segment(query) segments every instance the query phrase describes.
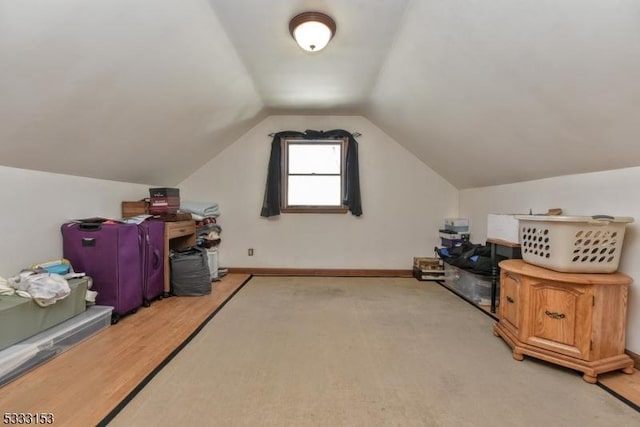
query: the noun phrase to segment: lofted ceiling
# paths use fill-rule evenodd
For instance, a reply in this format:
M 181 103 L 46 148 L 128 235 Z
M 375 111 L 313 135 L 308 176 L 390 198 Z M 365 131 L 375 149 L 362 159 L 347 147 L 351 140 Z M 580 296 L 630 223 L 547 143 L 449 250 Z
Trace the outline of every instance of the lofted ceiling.
M 0 0 L 0 165 L 155 185 L 176 185 L 269 114 L 347 114 L 365 116 L 459 189 L 577 173 L 640 166 L 640 91 L 640 0 L 276 0 L 19 0 Z M 288 19 L 307 9 L 331 14 L 337 24 L 337 33 L 325 50 L 312 54 L 299 49 L 288 33 Z

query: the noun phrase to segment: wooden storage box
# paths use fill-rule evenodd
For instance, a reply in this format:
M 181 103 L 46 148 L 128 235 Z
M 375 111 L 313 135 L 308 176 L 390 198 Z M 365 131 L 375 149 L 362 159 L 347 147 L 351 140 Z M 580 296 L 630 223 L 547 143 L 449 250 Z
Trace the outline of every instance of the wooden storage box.
M 145 215 L 149 214 L 149 201 L 145 200 L 139 201 L 122 201 L 122 217 L 126 218 L 139 215 Z
M 413 262 L 413 274 L 416 279 L 428 281 L 443 280 L 444 278 L 444 266 L 441 259 L 434 257 L 414 257 Z
M 413 257 L 413 266 L 421 270 L 443 270 L 444 268 L 442 262 L 439 258 L 433 257 Z

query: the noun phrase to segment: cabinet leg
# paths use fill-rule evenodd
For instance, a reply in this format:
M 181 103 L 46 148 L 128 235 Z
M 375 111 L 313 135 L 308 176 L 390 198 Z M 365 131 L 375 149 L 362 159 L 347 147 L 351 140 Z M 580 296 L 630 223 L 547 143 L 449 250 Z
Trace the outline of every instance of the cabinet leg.
M 520 361 L 524 360 L 524 355 L 521 353 L 514 350 L 513 353 L 513 358 L 518 361 Z
M 590 375 L 585 373 L 583 376 L 583 380 L 588 383 L 593 384 L 595 384 L 597 381 L 597 375 Z
M 623 369 L 622 368 L 622 372 L 626 374 L 630 375 L 634 374 L 635 370 L 634 367 L 627 367 Z

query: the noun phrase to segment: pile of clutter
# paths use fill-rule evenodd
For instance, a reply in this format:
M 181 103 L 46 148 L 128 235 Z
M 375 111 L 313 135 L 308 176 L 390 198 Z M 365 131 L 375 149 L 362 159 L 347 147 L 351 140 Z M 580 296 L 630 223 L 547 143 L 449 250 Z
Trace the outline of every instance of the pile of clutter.
M 196 222 L 196 246 L 206 249 L 209 257 L 213 280 L 219 280 L 227 273 L 227 269 L 220 269 L 217 264 L 218 254 L 218 247 L 221 242 L 221 227 L 217 222 L 217 218 L 220 214 L 220 210 L 217 203 L 208 202 L 186 201 L 180 201 L 180 211 L 190 213 L 192 217 Z
M 83 277 L 85 273 L 76 273 L 71 269 L 70 264 L 67 259 L 62 259 L 40 264 L 35 264 L 22 270 L 18 274 L 7 279 L 0 277 L 0 296 L 7 296 L 16 295 L 25 298 L 33 299 L 36 303 L 42 307 L 50 306 L 58 301 L 67 297 L 71 291 L 67 279 L 78 277 Z M 88 291 L 85 298 L 88 303 L 95 303 L 95 297 L 97 293 L 93 291 Z

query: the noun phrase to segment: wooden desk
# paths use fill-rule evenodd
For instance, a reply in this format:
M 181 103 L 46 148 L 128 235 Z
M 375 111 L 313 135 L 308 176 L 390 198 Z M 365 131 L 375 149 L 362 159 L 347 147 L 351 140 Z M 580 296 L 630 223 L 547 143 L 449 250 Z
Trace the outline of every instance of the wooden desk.
M 164 292 L 165 296 L 169 295 L 171 289 L 170 284 L 170 270 L 169 255 L 171 249 L 183 249 L 196 245 L 196 228 L 194 220 L 185 220 L 187 221 L 165 222 L 165 227 L 164 240 L 165 245 L 164 254 Z
M 490 312 L 495 314 L 496 310 L 497 284 L 499 280 L 499 268 L 497 259 L 497 255 L 500 255 L 510 259 L 522 259 L 520 245 L 517 243 L 496 239 L 489 238 L 485 241 L 490 244 L 491 250 L 492 277 L 491 292 L 491 303 Z

